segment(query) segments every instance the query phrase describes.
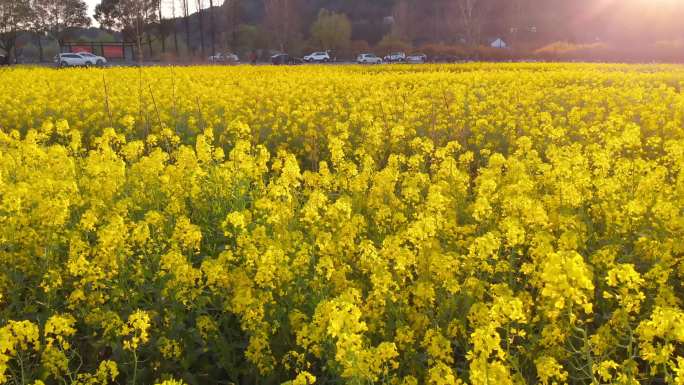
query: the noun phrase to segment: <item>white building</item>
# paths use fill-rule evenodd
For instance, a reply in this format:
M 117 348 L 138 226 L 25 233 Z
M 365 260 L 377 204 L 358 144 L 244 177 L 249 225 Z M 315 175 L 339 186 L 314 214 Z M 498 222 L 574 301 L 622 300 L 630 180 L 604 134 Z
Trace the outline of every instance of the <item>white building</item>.
M 508 47 L 507 43 L 504 40 L 500 38 L 495 38 L 490 44 L 491 47 L 494 48 L 506 48 Z

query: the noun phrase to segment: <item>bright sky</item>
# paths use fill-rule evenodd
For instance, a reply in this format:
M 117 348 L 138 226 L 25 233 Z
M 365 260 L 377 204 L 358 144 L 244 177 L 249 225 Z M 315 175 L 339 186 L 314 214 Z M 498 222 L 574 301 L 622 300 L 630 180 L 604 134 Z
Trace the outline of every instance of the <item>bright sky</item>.
M 92 17 L 95 7 L 100 1 L 98 0 L 86 0 L 87 5 L 88 3 L 89 11 L 89 15 Z
M 89 14 L 92 19 L 93 13 L 94 15 L 95 6 L 101 2 L 101 0 L 85 0 L 89 8 Z M 189 3 L 189 7 L 192 13 L 194 10 L 196 2 L 195 0 L 191 0 Z M 170 5 L 172 0 L 162 0 L 165 5 L 170 9 L 171 5 Z M 223 2 L 219 0 L 218 1 L 214 1 L 215 5 Z M 93 26 L 97 26 L 95 22 L 93 20 Z M 208 1 L 204 1 L 205 2 L 208 6 Z M 180 11 L 180 8 L 176 8 L 179 9 Z

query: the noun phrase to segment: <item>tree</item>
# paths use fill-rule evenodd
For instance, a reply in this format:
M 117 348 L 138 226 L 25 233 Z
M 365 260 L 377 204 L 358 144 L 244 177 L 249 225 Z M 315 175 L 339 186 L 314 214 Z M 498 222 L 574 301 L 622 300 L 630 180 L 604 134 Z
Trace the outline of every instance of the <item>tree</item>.
M 42 11 L 45 15 L 45 19 L 47 23 L 47 31 L 58 43 L 61 51 L 70 30 L 74 28 L 85 27 L 89 26 L 91 21 L 87 13 L 87 4 L 82 0 L 41 0 Z
M 189 4 L 189 0 L 181 0 L 181 7 L 183 12 L 186 40 L 186 46 L 189 54 L 194 53 L 194 49 L 191 48 L 192 46 L 190 38 L 190 19 Z
M 94 19 L 100 24 L 100 28 L 103 29 L 111 30 L 115 28 L 117 24 L 118 20 L 121 16 L 117 13 L 120 11 L 119 6 L 119 0 L 102 0 L 100 4 L 95 7 Z
M 121 11 L 122 15 L 122 30 L 130 36 L 134 36 L 136 44 L 138 48 L 138 54 L 139 62 L 143 60 L 142 40 L 145 34 L 145 26 L 154 22 L 156 18 L 156 8 L 159 3 L 155 0 L 120 0 L 122 7 Z M 151 42 L 148 35 L 148 42 L 151 47 Z
M 479 43 L 481 30 L 482 15 L 484 12 L 484 0 L 456 0 L 460 17 L 465 40 L 467 44 L 475 45 Z
M 281 51 L 285 52 L 289 44 L 293 41 L 295 36 L 299 33 L 299 23 L 298 12 L 301 12 L 298 7 L 297 0 L 264 0 L 265 20 L 265 25 L 273 37 L 274 41 Z
M 199 30 L 200 39 L 201 55 L 203 57 L 205 56 L 205 52 L 204 29 L 203 11 L 204 5 L 204 0 L 196 0 L 196 4 L 198 16 Z
M 210 23 L 211 45 L 211 54 L 213 57 L 216 53 L 216 26 L 214 8 L 214 0 L 209 0 L 210 8 L 209 6 L 210 12 Z
M 180 56 L 179 55 L 178 33 L 177 29 L 176 18 L 176 0 L 171 0 L 171 6 L 173 25 L 173 29 L 174 49 L 176 57 Z
M 231 48 L 235 52 L 253 51 L 259 49 L 265 49 L 269 48 L 269 37 L 267 31 L 255 25 L 241 24 L 237 28 L 236 35 L 235 33 L 236 38 L 233 42 Z
M 530 16 L 532 13 L 530 9 L 530 0 L 511 0 L 507 5 L 503 13 L 497 21 L 504 26 L 504 31 L 509 34 L 509 38 L 511 42 L 516 43 L 521 40 L 527 30 L 532 24 L 530 21 Z
M 414 2 L 409 0 L 399 0 L 394 7 L 392 14 L 393 18 L 392 31 L 392 35 L 399 37 L 408 41 L 412 41 L 414 38 L 413 27 L 416 14 L 416 10 L 414 6 Z M 420 26 L 420 23 L 416 24 Z
M 49 27 L 48 15 L 45 8 L 45 0 L 29 0 L 30 6 L 32 10 L 31 19 L 29 23 L 29 29 L 36 35 L 39 51 L 39 62 L 44 62 L 43 38 L 49 31 L 48 25 Z
M 158 12 L 159 29 L 159 33 L 161 41 L 161 49 L 162 53 L 166 53 L 166 31 L 164 23 L 164 20 L 162 12 L 163 8 L 163 0 L 158 0 L 157 8 Z
M 318 18 L 311 27 L 311 36 L 314 42 L 323 49 L 336 51 L 348 48 L 351 41 L 351 23 L 346 15 L 337 13 L 322 9 L 319 13 Z
M 33 13 L 28 0 L 0 0 L 0 48 L 6 53 L 3 64 L 10 64 L 12 55 L 16 56 L 16 42 L 19 32 L 24 29 L 28 28 Z
M 377 44 L 378 51 L 384 54 L 390 54 L 393 52 L 403 52 L 411 50 L 411 44 L 392 34 L 389 34 L 384 36 L 382 40 Z
M 131 40 L 135 41 L 138 53 L 138 58 L 141 62 L 143 58 L 142 44 L 145 33 L 146 26 L 156 21 L 157 14 L 158 0 L 102 0 L 100 4 L 96 9 L 96 16 L 101 23 L 105 22 L 109 28 L 121 30 L 127 40 Z M 151 39 L 148 32 L 148 43 L 151 47 Z M 63 1 L 77 1 L 75 0 L 60 0 Z M 98 15 L 98 7 L 100 12 Z
M 231 41 L 227 44 L 233 52 L 237 49 L 238 41 L 238 35 L 240 23 L 240 16 L 241 5 L 240 0 L 225 0 L 223 6 L 226 12 L 226 19 L 227 31 L 225 41 Z

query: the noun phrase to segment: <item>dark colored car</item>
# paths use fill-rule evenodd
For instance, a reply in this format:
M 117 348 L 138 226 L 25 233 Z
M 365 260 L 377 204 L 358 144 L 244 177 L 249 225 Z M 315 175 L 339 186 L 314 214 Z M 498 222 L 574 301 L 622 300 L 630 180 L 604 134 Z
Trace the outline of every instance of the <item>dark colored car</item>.
M 277 65 L 292 65 L 301 64 L 303 63 L 302 59 L 296 58 L 291 56 L 287 54 L 276 54 L 271 57 L 272 64 Z
M 460 61 L 458 57 L 453 55 L 439 55 L 432 58 L 432 61 L 436 63 L 455 63 Z

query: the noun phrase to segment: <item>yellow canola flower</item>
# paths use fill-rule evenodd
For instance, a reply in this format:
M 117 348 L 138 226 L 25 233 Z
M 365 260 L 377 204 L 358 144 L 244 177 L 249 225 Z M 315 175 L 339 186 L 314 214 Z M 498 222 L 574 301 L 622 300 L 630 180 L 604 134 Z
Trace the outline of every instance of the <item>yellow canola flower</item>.
M 160 382 L 156 382 L 155 385 L 183 385 L 186 383 L 181 380 L 172 379 L 168 380 L 165 380 Z
M 191 382 L 204 383 L 495 384 L 684 383 L 682 293 L 684 273 L 684 67 L 676 65 L 525 63 L 465 63 L 452 65 L 394 66 L 202 66 L 84 69 L 12 68 L 0 71 L 0 353 L 0 383 L 142 384 Z
M 316 383 L 316 377 L 309 373 L 309 372 L 304 371 L 300 373 L 299 373 L 295 379 L 289 384 L 293 385 L 312 385 Z
M 5 326 L 0 329 L 0 382 L 5 382 L 9 378 L 7 372 L 9 368 L 9 362 L 24 351 L 31 349 L 36 350 L 40 348 L 39 330 L 37 326 L 29 321 L 11 321 Z
M 118 333 L 124 338 L 123 346 L 125 350 L 136 351 L 140 345 L 145 344 L 149 340 L 150 318 L 149 314 L 146 312 L 141 310 L 137 310 L 129 316 L 127 321 Z

